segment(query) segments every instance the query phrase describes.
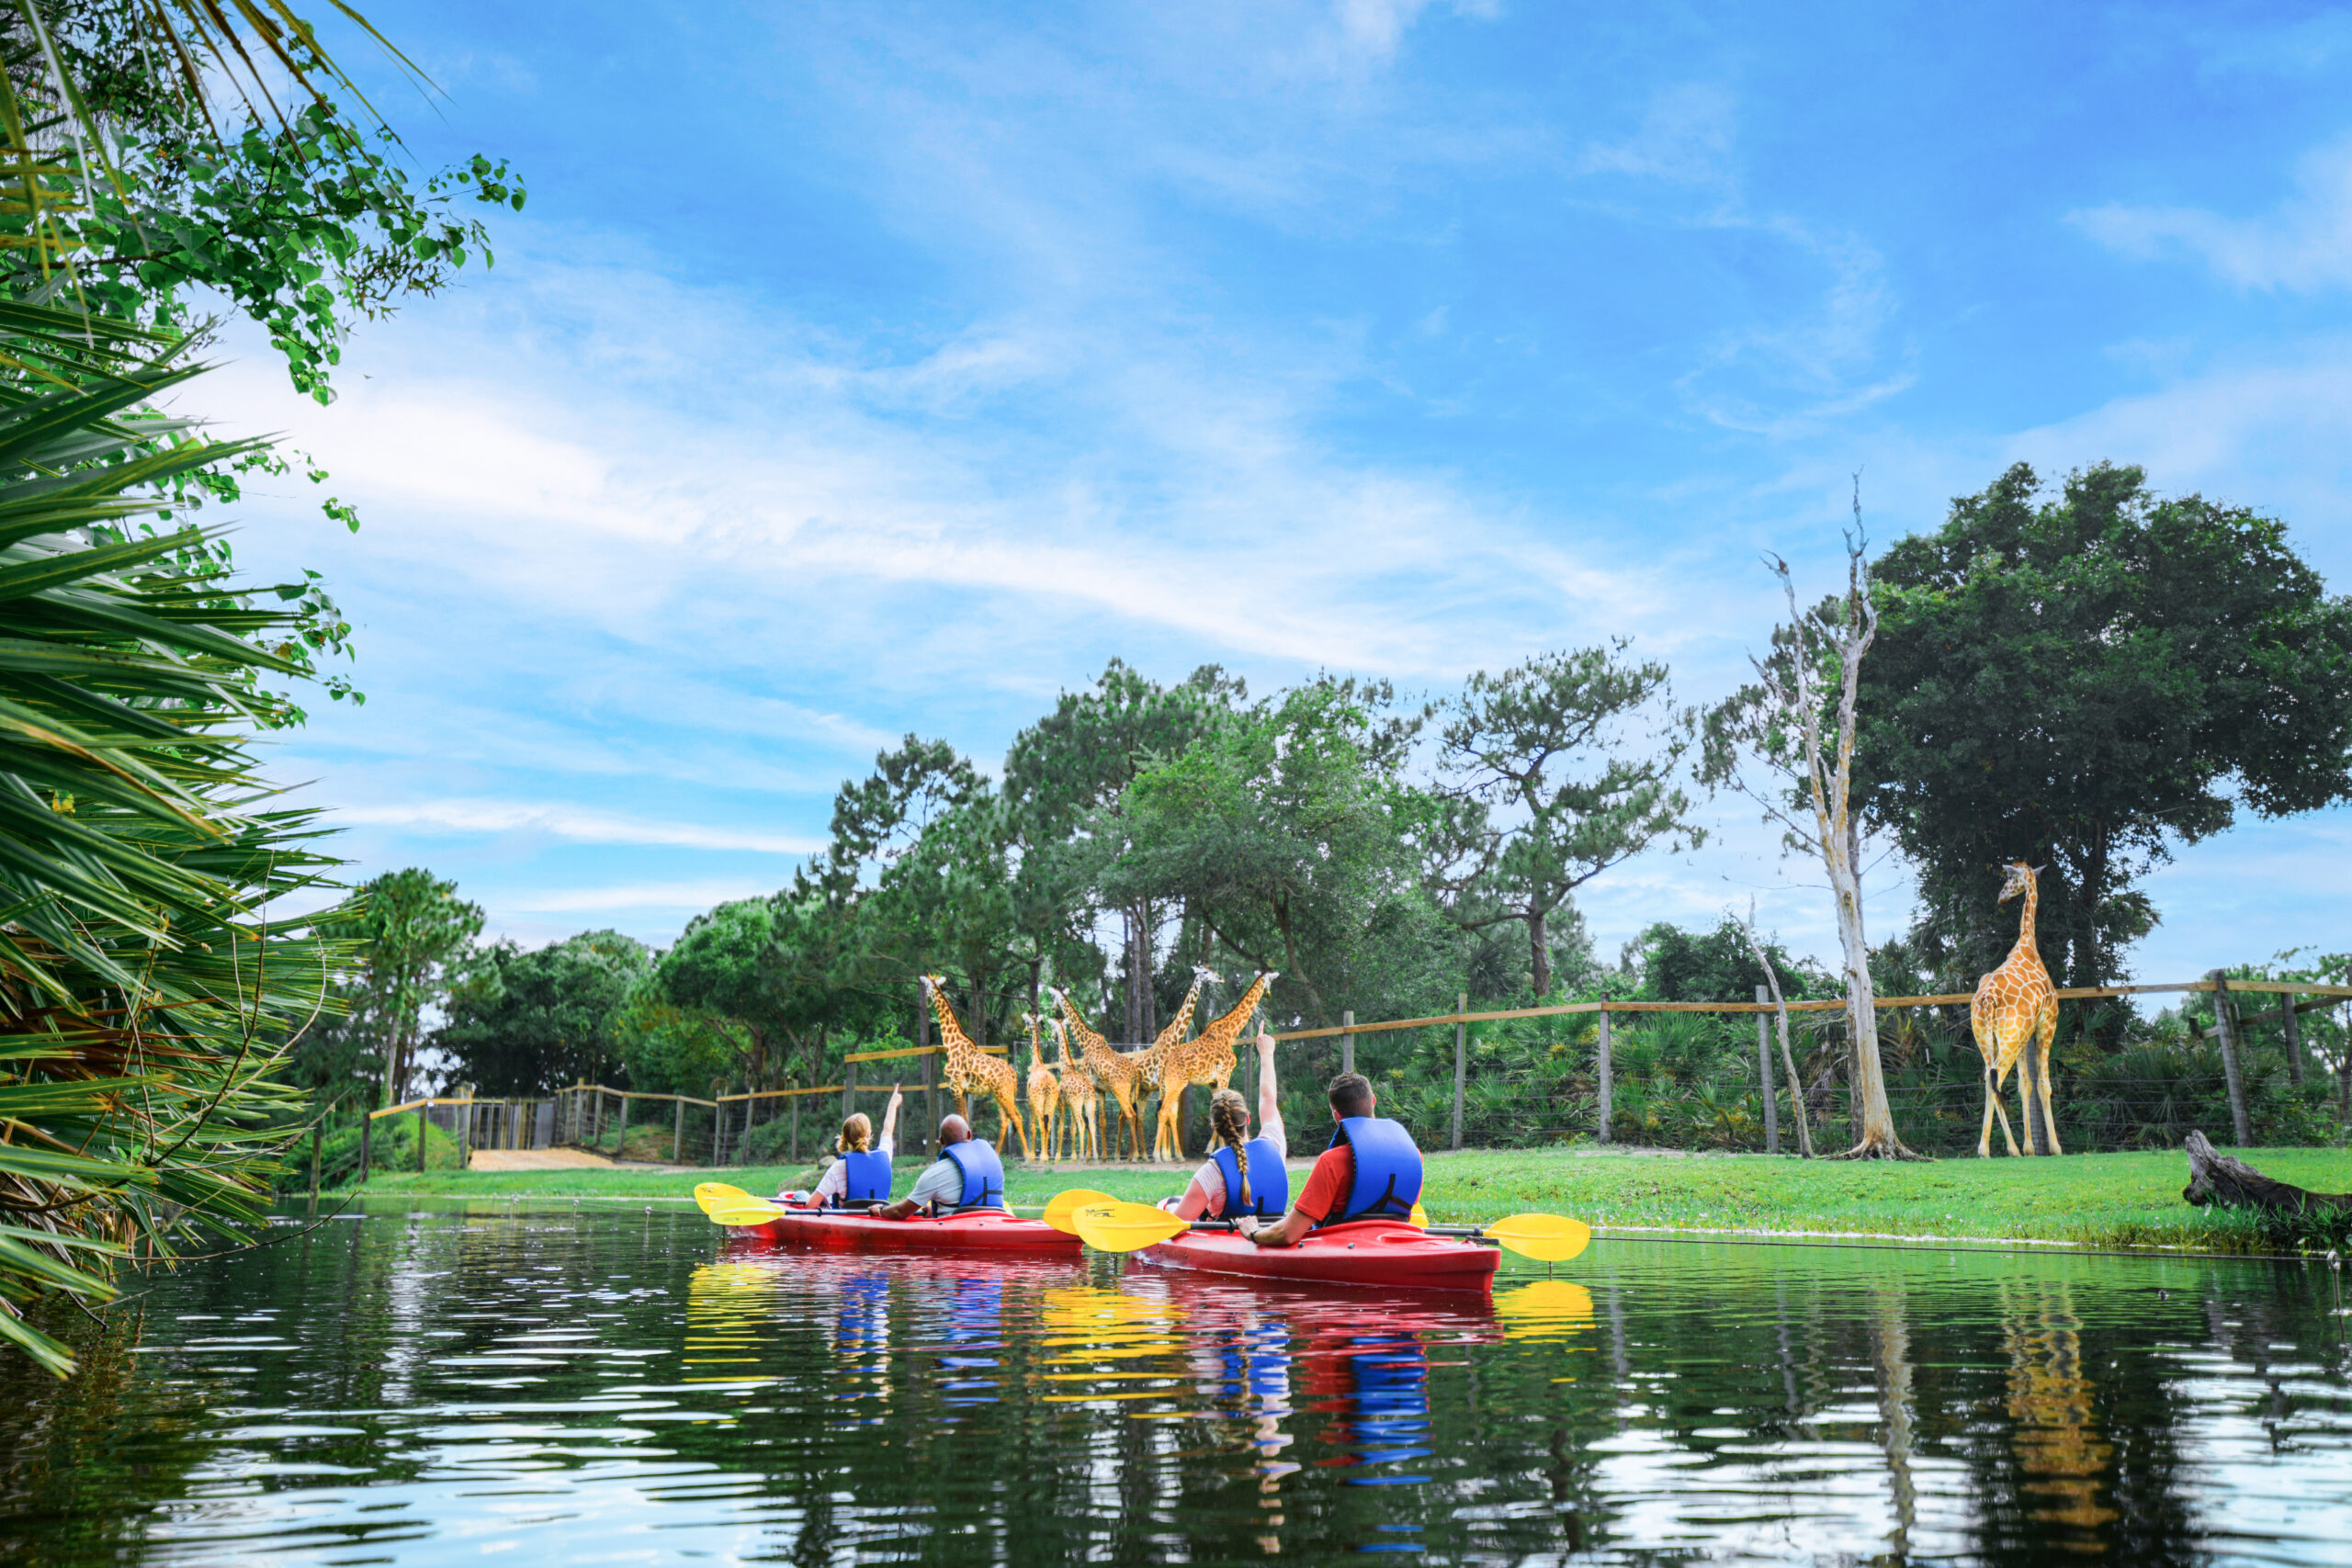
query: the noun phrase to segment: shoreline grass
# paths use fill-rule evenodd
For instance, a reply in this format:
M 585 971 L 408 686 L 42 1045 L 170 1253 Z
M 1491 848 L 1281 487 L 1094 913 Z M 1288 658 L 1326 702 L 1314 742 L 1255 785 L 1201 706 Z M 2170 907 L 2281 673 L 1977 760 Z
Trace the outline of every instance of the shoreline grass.
M 1423 1202 L 1436 1223 L 1474 1223 L 1532 1208 L 1577 1215 L 1604 1233 L 1712 1234 L 1813 1240 L 1956 1242 L 2240 1254 L 2290 1250 L 2278 1229 L 2246 1214 L 2193 1209 L 2179 1196 L 2188 1176 L 2186 1156 L 2171 1151 L 1881 1165 L 1738 1155 L 1683 1156 L 1551 1149 L 1440 1154 L 1430 1156 Z M 686 1201 L 696 1180 L 719 1179 L 762 1193 L 812 1184 L 814 1168 L 748 1168 L 718 1171 L 597 1169 L 511 1172 L 376 1173 L 361 1194 L 369 1200 L 399 1197 Z M 1032 1209 L 1069 1186 L 1091 1187 L 1121 1198 L 1146 1201 L 1180 1190 L 1189 1168 L 1171 1166 L 1065 1169 L 1015 1164 L 1008 1168 L 1008 1201 Z M 2352 1152 L 2311 1147 L 2244 1150 L 2241 1156 L 2278 1179 L 2320 1191 L 2352 1191 Z M 910 1189 L 921 1163 L 900 1161 L 897 1190 Z

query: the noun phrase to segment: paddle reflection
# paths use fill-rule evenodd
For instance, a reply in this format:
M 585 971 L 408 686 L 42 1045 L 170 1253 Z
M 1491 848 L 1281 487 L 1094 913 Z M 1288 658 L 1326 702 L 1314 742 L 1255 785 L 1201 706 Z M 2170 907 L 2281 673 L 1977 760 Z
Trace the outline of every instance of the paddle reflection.
M 1051 1369 L 1038 1375 L 1052 1391 L 1043 1396 L 1046 1403 L 1062 1404 L 1098 1400 L 1141 1400 L 1160 1396 L 1181 1386 L 1189 1343 L 1183 1332 L 1185 1314 L 1171 1302 L 1121 1291 L 1087 1286 L 1046 1290 L 1042 1306 L 1044 1364 Z M 1166 1361 L 1159 1368 L 1145 1363 Z
M 685 1382 L 738 1382 L 747 1369 L 757 1366 L 774 1318 L 778 1282 L 774 1268 L 763 1262 L 729 1259 L 695 1267 L 689 1278 L 683 1362 Z

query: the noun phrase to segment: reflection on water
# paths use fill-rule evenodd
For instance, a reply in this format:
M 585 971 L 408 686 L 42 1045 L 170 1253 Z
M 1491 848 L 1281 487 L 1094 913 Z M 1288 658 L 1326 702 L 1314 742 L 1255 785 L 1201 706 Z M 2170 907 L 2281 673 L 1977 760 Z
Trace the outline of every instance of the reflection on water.
M 410 1563 L 520 1551 L 535 1560 L 1230 1561 L 1375 1551 L 1456 1562 L 2336 1562 L 2352 1536 L 2352 1408 L 2340 1275 L 2322 1265 L 1600 1242 L 1561 1279 L 1505 1274 L 1491 1298 L 1301 1290 L 1102 1260 L 1009 1262 L 731 1250 L 693 1213 L 648 1214 L 500 1205 L 339 1221 L 283 1247 L 153 1279 L 106 1332 L 84 1331 L 85 1376 L 65 1391 L 15 1368 L 0 1373 L 0 1556 L 54 1563 L 243 1561 Z

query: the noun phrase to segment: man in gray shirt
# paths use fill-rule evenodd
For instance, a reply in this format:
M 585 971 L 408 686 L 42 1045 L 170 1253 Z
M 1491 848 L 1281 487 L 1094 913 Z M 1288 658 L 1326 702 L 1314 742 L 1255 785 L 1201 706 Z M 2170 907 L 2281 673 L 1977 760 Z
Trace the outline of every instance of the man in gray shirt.
M 940 1158 L 926 1168 L 907 1198 L 872 1211 L 876 1218 L 907 1219 L 918 1213 L 947 1211 L 962 1206 L 1002 1207 L 1002 1168 L 991 1145 L 973 1138 L 972 1130 L 964 1117 L 951 1113 L 939 1124 Z

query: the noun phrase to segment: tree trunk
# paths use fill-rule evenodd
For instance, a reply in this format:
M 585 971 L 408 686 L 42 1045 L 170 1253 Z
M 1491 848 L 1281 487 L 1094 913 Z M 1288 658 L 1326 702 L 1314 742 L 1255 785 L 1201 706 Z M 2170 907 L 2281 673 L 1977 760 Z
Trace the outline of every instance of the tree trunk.
M 1859 1133 L 1854 1147 L 1838 1158 L 1923 1158 L 1900 1142 L 1886 1096 L 1877 1037 L 1874 985 L 1868 967 L 1869 954 L 1862 915 L 1859 872 L 1852 835 L 1827 835 L 1830 852 L 1825 855 L 1836 899 L 1847 987 L 1847 1013 L 1853 1073 L 1852 1097 Z
M 1548 923 L 1546 912 L 1536 910 L 1530 913 L 1526 920 L 1531 944 L 1532 976 L 1535 997 L 1539 1005 L 1549 994 L 1551 987 L 1551 970 L 1548 955 Z
M 2275 1210 L 2301 1213 L 2313 1209 L 2352 1208 L 2352 1194 L 2317 1193 L 2267 1177 L 2239 1159 L 2218 1153 L 2200 1131 L 2191 1130 L 2184 1143 L 2191 1168 L 2191 1179 L 2182 1195 L 2192 1205 L 2222 1204 Z

